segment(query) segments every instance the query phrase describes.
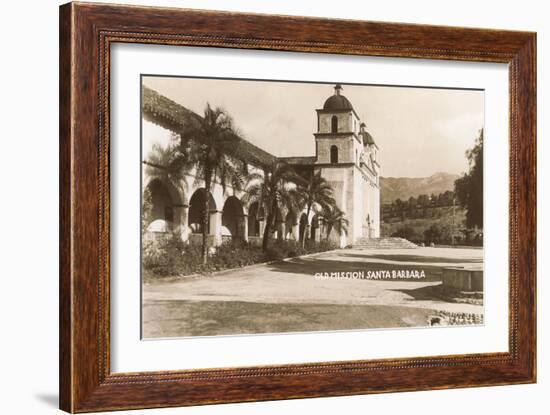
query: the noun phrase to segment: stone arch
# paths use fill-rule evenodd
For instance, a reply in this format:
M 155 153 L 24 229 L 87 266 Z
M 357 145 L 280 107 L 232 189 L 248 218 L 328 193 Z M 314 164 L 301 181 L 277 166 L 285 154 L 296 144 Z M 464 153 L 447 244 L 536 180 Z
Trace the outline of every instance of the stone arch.
M 144 175 L 143 188 L 149 188 L 154 185 L 160 183 L 169 194 L 174 204 L 181 205 L 185 204 L 186 201 L 184 191 L 181 189 L 186 189 L 186 183 L 182 181 L 181 186 L 178 186 L 166 178 Z
M 143 211 L 148 223 L 147 230 L 151 232 L 167 232 L 171 230 L 180 223 L 179 215 L 176 214 L 176 210 L 182 205 L 181 196 L 174 186 L 160 179 L 156 178 L 149 181 L 146 187 L 149 193 L 148 197 L 150 205 L 147 212 Z
M 236 240 L 246 239 L 244 210 L 242 202 L 235 196 L 230 196 L 225 201 L 222 212 L 222 237 L 229 237 Z
M 337 164 L 338 162 L 338 148 L 336 145 L 332 145 L 330 148 L 330 163 L 333 164 Z
M 338 131 L 338 117 L 335 115 L 334 114 L 331 118 L 331 132 L 333 133 L 337 133 Z
M 206 190 L 203 188 L 198 188 L 193 194 L 190 199 L 189 206 L 188 223 L 192 233 L 202 233 L 202 225 L 205 206 Z M 216 213 L 217 209 L 215 201 L 210 192 L 208 192 L 208 201 L 209 217 Z M 214 234 L 210 230 L 209 228 L 209 234 Z

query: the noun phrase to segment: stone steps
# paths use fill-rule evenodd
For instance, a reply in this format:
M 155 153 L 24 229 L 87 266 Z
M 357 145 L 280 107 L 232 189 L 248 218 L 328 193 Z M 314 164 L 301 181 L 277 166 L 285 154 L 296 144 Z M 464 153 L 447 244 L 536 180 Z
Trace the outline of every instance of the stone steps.
M 385 237 L 383 238 L 362 238 L 358 240 L 353 244 L 353 248 L 358 249 L 411 249 L 418 248 L 417 245 L 403 238 L 395 237 Z

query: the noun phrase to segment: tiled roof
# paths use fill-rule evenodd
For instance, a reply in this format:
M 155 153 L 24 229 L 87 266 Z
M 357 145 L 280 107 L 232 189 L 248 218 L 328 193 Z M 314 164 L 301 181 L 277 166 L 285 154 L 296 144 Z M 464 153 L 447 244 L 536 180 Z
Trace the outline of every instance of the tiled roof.
M 315 156 L 296 156 L 294 157 L 280 157 L 279 160 L 281 160 L 291 165 L 310 165 L 314 164 L 316 159 Z
M 193 118 L 202 119 L 199 115 L 177 103 L 169 99 L 150 88 L 142 85 L 142 114 L 145 119 L 164 128 L 177 133 L 181 132 L 187 122 Z M 235 134 L 227 143 L 233 151 L 236 145 L 236 151 L 240 158 L 252 164 L 263 166 L 271 164 L 276 160 L 275 156 L 265 151 L 239 136 Z

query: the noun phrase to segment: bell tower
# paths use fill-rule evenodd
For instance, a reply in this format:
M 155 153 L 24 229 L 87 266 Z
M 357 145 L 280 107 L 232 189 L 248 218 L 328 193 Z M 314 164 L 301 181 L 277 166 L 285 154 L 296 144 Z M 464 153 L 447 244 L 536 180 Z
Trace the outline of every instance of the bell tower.
M 314 135 L 316 144 L 316 153 L 314 167 L 315 172 L 321 170 L 321 175 L 330 183 L 333 189 L 333 196 L 339 209 L 343 211 L 349 223 L 347 233 L 343 235 L 330 235 L 334 242 L 342 246 L 354 243 L 362 238 L 379 237 L 379 194 L 377 148 L 372 137 L 361 122 L 352 104 L 343 94 L 344 89 L 341 84 L 336 84 L 332 95 L 325 100 L 323 108 L 317 109 L 317 131 Z
M 360 140 L 359 134 L 359 119 L 350 101 L 342 94 L 343 88 L 341 84 L 334 85 L 334 93 L 326 100 L 322 109 L 317 109 L 317 132 L 315 133 L 317 157 L 317 163 L 327 164 L 357 163 L 356 147 L 354 142 Z

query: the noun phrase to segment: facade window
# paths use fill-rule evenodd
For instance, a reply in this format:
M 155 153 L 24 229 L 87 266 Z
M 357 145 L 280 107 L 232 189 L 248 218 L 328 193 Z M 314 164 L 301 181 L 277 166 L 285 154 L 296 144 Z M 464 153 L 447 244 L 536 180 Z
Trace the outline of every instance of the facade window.
M 338 162 L 338 148 L 336 145 L 332 145 L 330 149 L 330 163 L 335 164 L 339 163 Z
M 337 133 L 338 131 L 338 118 L 335 114 L 331 119 L 331 132 L 333 133 Z

